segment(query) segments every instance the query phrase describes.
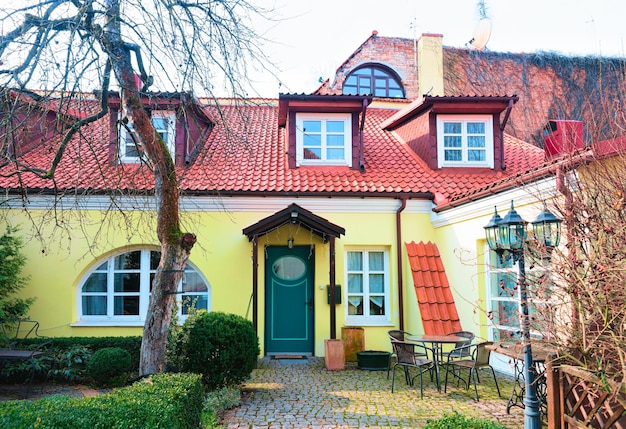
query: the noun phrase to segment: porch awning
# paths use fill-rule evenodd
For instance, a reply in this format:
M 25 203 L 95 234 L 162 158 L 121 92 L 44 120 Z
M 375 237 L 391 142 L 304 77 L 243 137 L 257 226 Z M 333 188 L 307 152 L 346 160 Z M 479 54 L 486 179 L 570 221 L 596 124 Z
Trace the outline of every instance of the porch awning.
M 411 268 L 415 291 L 422 319 L 425 334 L 442 335 L 452 332 L 462 330 L 456 306 L 439 252 L 436 244 L 429 242 L 417 242 L 405 243 Z
M 294 203 L 292 203 L 284 209 L 277 212 L 243 229 L 243 234 L 247 236 L 251 242 L 255 236 L 260 236 L 268 233 L 288 223 L 297 224 L 320 236 L 325 241 L 330 237 L 338 237 L 345 234 L 345 229 L 301 207 Z

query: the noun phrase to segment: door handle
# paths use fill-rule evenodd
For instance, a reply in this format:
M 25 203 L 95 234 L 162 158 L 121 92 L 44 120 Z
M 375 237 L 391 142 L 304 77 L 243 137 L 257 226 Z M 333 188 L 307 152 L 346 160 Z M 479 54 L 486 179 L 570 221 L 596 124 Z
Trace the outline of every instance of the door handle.
M 313 302 L 314 301 L 310 300 L 306 302 L 305 301 L 305 305 L 308 305 L 310 310 L 313 310 Z

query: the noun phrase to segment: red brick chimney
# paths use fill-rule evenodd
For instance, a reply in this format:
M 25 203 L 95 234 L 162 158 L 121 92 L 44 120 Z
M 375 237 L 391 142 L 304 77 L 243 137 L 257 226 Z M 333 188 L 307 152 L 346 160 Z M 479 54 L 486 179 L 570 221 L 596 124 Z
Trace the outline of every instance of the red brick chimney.
M 547 160 L 557 156 L 573 152 L 584 147 L 583 132 L 583 125 L 581 121 L 569 120 L 550 120 L 544 129 L 544 148 L 546 161 Z

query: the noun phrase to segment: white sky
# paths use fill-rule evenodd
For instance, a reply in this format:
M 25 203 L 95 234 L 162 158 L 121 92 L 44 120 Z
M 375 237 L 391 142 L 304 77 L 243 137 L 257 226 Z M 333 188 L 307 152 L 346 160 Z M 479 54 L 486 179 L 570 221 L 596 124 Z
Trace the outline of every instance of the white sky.
M 251 3 L 274 8 L 280 20 L 270 28 L 260 26 L 257 30 L 274 43 L 267 45 L 267 54 L 278 69 L 281 87 L 275 78 L 249 76 L 259 81 L 255 87 L 262 96 L 277 97 L 279 93 L 310 93 L 318 87 L 318 78 L 332 78 L 337 67 L 376 30 L 382 36 L 411 38 L 426 33 L 442 34 L 444 46 L 463 47 L 472 37 L 479 19 L 477 0 L 250 0 Z M 488 15 L 491 21 L 491 35 L 486 49 L 501 52 L 520 52 L 553 51 L 569 55 L 589 55 L 626 56 L 626 0 L 485 0 Z

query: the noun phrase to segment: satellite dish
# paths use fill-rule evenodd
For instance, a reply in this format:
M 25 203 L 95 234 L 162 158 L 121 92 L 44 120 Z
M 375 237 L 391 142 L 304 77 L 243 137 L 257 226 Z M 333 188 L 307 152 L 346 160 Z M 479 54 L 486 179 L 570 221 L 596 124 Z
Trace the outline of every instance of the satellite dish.
M 483 50 L 485 47 L 490 37 L 491 31 L 491 21 L 486 18 L 482 18 L 478 23 L 474 32 L 473 38 L 469 42 L 470 45 L 479 50 Z

